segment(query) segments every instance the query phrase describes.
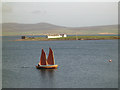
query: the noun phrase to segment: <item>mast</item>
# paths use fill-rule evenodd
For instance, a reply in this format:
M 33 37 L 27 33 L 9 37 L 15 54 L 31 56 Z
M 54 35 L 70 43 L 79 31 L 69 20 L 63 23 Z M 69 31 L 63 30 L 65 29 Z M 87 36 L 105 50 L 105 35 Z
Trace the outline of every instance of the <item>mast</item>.
M 53 49 L 49 48 L 49 54 L 47 59 L 47 63 L 50 65 L 54 65 L 55 64 L 53 51 L 51 50 Z
M 77 33 L 76 31 L 76 40 L 78 40 Z
M 46 55 L 43 49 L 42 48 L 41 56 L 40 60 L 39 65 L 47 65 L 46 56 Z

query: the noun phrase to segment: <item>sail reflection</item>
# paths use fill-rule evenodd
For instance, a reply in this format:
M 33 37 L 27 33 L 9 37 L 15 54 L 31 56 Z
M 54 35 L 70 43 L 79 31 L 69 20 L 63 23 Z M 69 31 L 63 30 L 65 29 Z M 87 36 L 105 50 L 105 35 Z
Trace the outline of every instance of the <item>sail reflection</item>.
M 55 71 L 58 69 L 40 69 L 41 79 L 42 82 L 45 83 L 46 87 L 48 86 L 52 88 L 53 87 L 55 87 L 56 80 L 55 79 Z
M 45 76 L 50 77 L 51 80 L 53 76 L 54 78 L 54 74 L 57 69 L 40 69 L 41 76 L 44 78 Z

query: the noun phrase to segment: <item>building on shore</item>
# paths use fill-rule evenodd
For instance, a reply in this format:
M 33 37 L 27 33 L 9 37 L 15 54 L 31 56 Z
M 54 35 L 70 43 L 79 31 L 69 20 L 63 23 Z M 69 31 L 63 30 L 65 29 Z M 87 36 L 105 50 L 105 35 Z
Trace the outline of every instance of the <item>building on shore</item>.
M 66 34 L 60 34 L 60 36 L 64 37 L 68 37 L 67 36 Z
M 67 35 L 65 34 L 56 34 L 54 35 L 47 35 L 47 38 L 56 38 L 67 37 Z
M 21 36 L 21 39 L 25 39 L 27 37 L 25 36 Z

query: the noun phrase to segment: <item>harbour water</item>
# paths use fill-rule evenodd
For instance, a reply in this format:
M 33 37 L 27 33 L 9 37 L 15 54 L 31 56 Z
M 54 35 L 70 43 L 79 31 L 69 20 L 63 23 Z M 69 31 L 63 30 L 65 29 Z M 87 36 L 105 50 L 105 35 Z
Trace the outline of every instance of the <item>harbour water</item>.
M 117 88 L 118 86 L 118 40 L 83 40 L 63 41 L 9 41 L 7 40 L 13 39 L 13 40 L 20 37 L 3 37 L 2 59 L 2 87 L 5 88 Z M 40 59 L 41 49 L 43 48 L 46 53 L 48 56 L 49 48 L 50 47 L 53 49 L 55 58 L 55 63 L 59 65 L 58 69 L 52 70 L 53 69 L 44 70 L 40 70 L 36 69 L 35 65 L 37 65 Z M 108 62 L 111 58 L 112 62 Z

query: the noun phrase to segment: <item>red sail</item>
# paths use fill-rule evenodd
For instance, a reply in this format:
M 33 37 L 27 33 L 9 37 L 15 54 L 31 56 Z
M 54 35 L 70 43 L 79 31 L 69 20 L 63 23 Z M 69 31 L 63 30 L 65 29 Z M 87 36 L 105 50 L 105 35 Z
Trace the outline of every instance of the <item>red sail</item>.
M 54 65 L 55 64 L 53 52 L 51 48 L 49 48 L 49 55 L 47 59 L 47 63 L 50 65 Z
M 46 55 L 43 49 L 42 50 L 41 56 L 40 60 L 39 65 L 47 65 L 46 56 Z

